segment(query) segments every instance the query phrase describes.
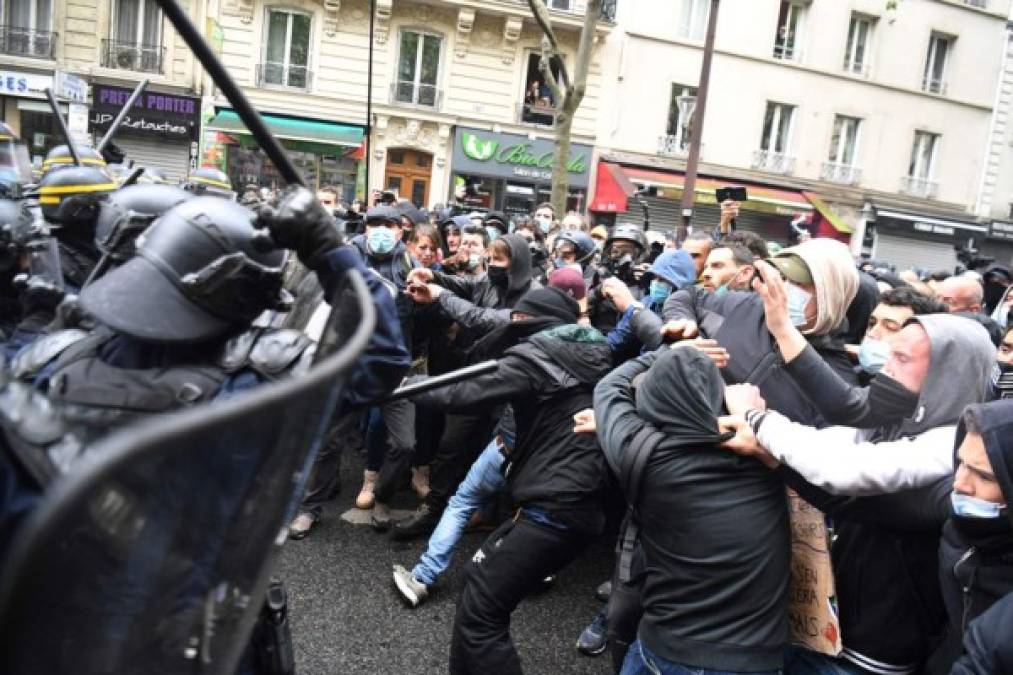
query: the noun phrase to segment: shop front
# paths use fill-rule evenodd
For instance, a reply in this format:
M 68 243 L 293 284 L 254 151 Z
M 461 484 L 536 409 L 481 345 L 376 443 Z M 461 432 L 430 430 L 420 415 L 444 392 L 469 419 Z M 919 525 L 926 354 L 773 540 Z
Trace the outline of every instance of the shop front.
M 988 233 L 988 226 L 976 222 L 937 214 L 901 211 L 875 204 L 875 220 L 867 228 L 867 236 L 873 238 L 872 259 L 889 263 L 899 270 L 914 269 L 928 272 L 943 271 L 953 272 L 958 263 L 957 251 L 963 248 L 980 248 Z M 873 230 L 870 234 L 868 228 Z
M 981 252 L 985 255 L 993 257 L 996 263 L 1010 267 L 1013 263 L 1013 222 L 996 220 L 989 223 L 987 237 L 981 247 Z
M 113 139 L 114 145 L 130 160 L 139 165 L 163 170 L 171 181 L 180 181 L 196 166 L 200 124 L 201 103 L 199 98 L 177 94 L 157 92 L 146 89 L 139 97 L 124 119 Z M 92 87 L 92 104 L 89 116 L 88 131 L 97 142 L 106 132 L 131 95 L 133 89 L 96 83 Z
M 537 205 L 550 200 L 552 175 L 554 164 L 554 141 L 550 139 L 533 139 L 527 136 L 458 127 L 455 134 L 452 162 L 452 189 L 462 203 L 477 209 L 503 211 L 512 216 L 531 214 Z M 583 212 L 587 205 L 587 193 L 592 146 L 574 143 L 567 163 L 568 177 L 567 211 Z
M 53 147 L 64 142 L 52 112 L 46 100 L 45 89 L 54 87 L 54 79 L 52 74 L 31 73 L 5 69 L 0 69 L 0 109 L 3 113 L 3 119 L 24 142 L 34 163 L 40 166 L 46 153 Z M 66 104 L 61 104 L 61 108 L 66 114 Z
M 270 114 L 261 114 L 269 129 L 281 143 L 312 189 L 328 186 L 335 188 L 342 200 L 349 202 L 360 192 L 364 176 L 363 126 Z M 220 108 L 205 128 L 201 165 L 215 166 L 226 172 L 239 192 L 246 186 L 253 185 L 276 190 L 285 186 L 285 181 L 252 137 L 234 110 Z
M 802 227 L 813 236 L 834 238 L 848 243 L 852 230 L 822 198 L 811 192 L 711 176 L 699 176 L 695 186 L 692 225 L 694 229 L 715 229 L 720 223 L 720 209 L 715 192 L 722 187 L 746 187 L 748 199 L 741 205 L 735 228 L 756 233 L 768 241 L 786 244 L 792 242 Z M 651 229 L 674 232 L 681 223 L 681 207 L 685 178 L 682 172 L 657 170 L 600 160 L 597 167 L 595 194 L 589 208 L 597 223 L 610 226 L 620 222 L 642 222 L 646 205 Z

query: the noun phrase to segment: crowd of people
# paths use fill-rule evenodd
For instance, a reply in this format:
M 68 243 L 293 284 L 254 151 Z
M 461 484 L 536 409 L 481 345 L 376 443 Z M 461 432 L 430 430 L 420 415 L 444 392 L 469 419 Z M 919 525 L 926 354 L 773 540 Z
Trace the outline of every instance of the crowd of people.
M 1013 493 L 1013 273 L 999 264 L 982 271 L 899 272 L 874 261 L 856 262 L 845 243 L 817 237 L 786 248 L 729 226 L 738 205 L 726 202 L 717 232 L 694 230 L 681 243 L 628 222 L 605 228 L 542 203 L 525 219 L 449 205 L 426 211 L 385 192 L 345 208 L 334 189 L 235 192 L 221 172 L 197 172 L 181 187 L 148 183 L 118 187 L 102 166 L 55 161 L 24 201 L 1 201 L 3 388 L 29 392 L 4 399 L 52 414 L 60 433 L 31 435 L 18 405 L 0 412 L 0 557 L 59 475 L 75 470 L 66 440 L 73 437 L 81 457 L 96 438 L 138 418 L 218 401 L 304 371 L 316 336 L 307 323 L 283 330 L 263 317 L 290 314 L 290 268 L 298 262 L 311 273 L 297 286 L 321 308 L 351 269 L 363 274 L 378 315 L 376 329 L 345 390 L 288 534 L 296 540 L 309 536 L 337 489 L 342 456 L 361 448 L 365 467 L 355 507 L 369 511 L 373 529 L 397 539 L 428 538 L 425 553 L 383 572 L 411 608 L 435 594 L 467 527 L 485 526 L 490 534 L 465 564 L 449 651 L 449 672 L 519 674 L 524 660 L 510 638 L 510 615 L 525 597 L 546 587 L 598 537 L 616 541 L 615 574 L 595 589 L 603 604 L 576 642 L 588 657 L 609 653 L 616 673 L 1013 673 L 1013 519 L 1006 504 Z M 831 655 L 793 644 L 787 616 L 793 565 L 789 488 L 823 513 L 831 538 L 835 617 L 844 647 Z M 496 369 L 406 398 L 389 399 L 391 390 L 492 359 Z M 416 493 L 419 505 L 408 518 L 394 520 L 391 501 L 403 490 Z

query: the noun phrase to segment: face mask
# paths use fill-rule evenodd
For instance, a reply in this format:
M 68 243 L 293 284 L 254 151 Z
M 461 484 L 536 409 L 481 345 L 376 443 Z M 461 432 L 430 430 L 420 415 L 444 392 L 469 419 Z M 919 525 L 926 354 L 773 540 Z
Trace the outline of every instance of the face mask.
M 996 309 L 993 318 L 1001 327 L 1007 326 L 1009 315 L 1009 305 L 1002 305 Z
M 791 283 L 787 283 L 787 294 L 788 314 L 793 326 L 799 327 L 804 325 L 809 321 L 806 317 L 806 309 L 809 303 L 812 298 L 812 294 Z
M 537 218 L 536 221 L 539 228 L 543 234 L 547 234 L 551 229 L 552 225 L 552 221 L 547 218 Z
M 595 246 L 596 250 L 600 253 L 603 250 L 604 246 L 604 241 L 596 239 L 595 240 Z
M 1006 506 L 954 492 L 950 494 L 954 515 L 959 517 L 983 519 L 993 519 L 1002 517 Z
M 553 267 L 556 269 L 562 269 L 567 267 L 570 264 L 561 257 L 557 257 L 552 259 Z
M 492 284 L 498 287 L 506 287 L 509 281 L 508 270 L 507 268 L 490 265 L 487 270 L 488 278 Z
M 868 407 L 876 419 L 865 422 L 865 426 L 874 427 L 897 423 L 902 420 L 912 418 L 917 411 L 920 395 L 911 391 L 892 378 L 880 372 L 872 381 L 869 387 L 868 400 Z
M 886 363 L 890 356 L 890 348 L 887 342 L 868 337 L 865 337 L 862 342 L 859 351 L 858 357 L 860 365 L 865 372 L 872 374 L 878 373 Z
M 1007 398 L 1013 398 L 1013 364 L 1002 362 L 997 362 L 993 368 L 990 378 L 991 392 L 991 396 L 990 400 L 995 400 Z
M 367 244 L 370 251 L 375 254 L 384 255 L 392 251 L 396 243 L 396 238 L 394 232 L 390 228 L 384 227 L 379 227 L 371 229 L 367 236 Z
M 482 256 L 476 253 L 470 255 L 468 259 L 468 268 L 471 270 L 475 270 L 481 265 L 482 261 Z
M 490 242 L 496 240 L 500 236 L 499 229 L 492 227 L 486 227 L 485 229 L 489 237 Z
M 650 284 L 649 291 L 650 296 L 657 305 L 662 305 L 670 295 L 672 291 L 670 285 L 663 281 L 656 280 L 652 280 Z
M 715 289 L 714 294 L 717 296 L 721 296 L 729 291 L 729 286 L 731 282 L 730 281 Z

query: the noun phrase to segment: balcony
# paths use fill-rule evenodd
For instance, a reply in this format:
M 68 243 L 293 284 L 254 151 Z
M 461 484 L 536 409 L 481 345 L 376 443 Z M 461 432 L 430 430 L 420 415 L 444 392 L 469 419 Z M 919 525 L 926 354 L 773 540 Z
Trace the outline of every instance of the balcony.
M 522 103 L 518 105 L 518 118 L 520 123 L 529 124 L 546 127 L 553 127 L 555 123 L 556 109 L 552 106 L 539 103 Z
M 683 139 L 676 135 L 664 135 L 659 137 L 659 143 L 658 154 L 663 156 L 684 159 L 688 156 L 689 150 L 689 144 L 688 139 Z
M 821 178 L 825 181 L 846 185 L 856 185 L 860 182 L 861 174 L 861 170 L 853 165 L 830 162 L 825 162 L 822 166 Z
M 868 77 L 869 71 L 869 64 L 867 61 L 851 59 L 845 59 L 843 66 L 843 70 L 847 73 L 864 77 Z
M 550 10 L 570 15 L 583 16 L 586 11 L 586 0 L 545 0 L 545 4 Z M 615 22 L 618 0 L 603 0 L 601 12 L 601 20 L 609 22 Z M 516 3 L 527 6 L 527 0 L 515 0 Z
M 924 92 L 935 94 L 944 95 L 946 94 L 947 86 L 945 82 L 941 79 L 937 79 L 929 77 L 923 78 L 921 87 Z
M 165 58 L 166 48 L 158 45 L 103 39 L 102 44 L 102 53 L 101 66 L 107 68 L 157 74 L 162 74 Z
M 801 60 L 801 50 L 792 45 L 790 45 L 783 43 L 775 43 L 773 51 L 773 58 L 780 60 L 793 61 L 797 62 Z
M 0 26 L 0 53 L 13 56 L 53 60 L 57 33 L 10 26 Z
M 270 86 L 282 87 L 303 90 L 309 90 L 312 79 L 312 72 L 305 66 L 272 62 L 257 64 L 255 71 L 255 85 L 259 87 Z
M 434 85 L 418 84 L 412 81 L 400 80 L 392 83 L 390 93 L 390 104 L 395 105 L 411 106 L 439 110 L 442 104 L 443 92 Z
M 905 194 L 917 197 L 932 199 L 936 196 L 938 189 L 938 183 L 927 179 L 909 176 L 906 176 L 901 179 L 901 192 Z
M 785 154 L 764 150 L 759 150 L 754 153 L 752 169 L 768 172 L 787 175 L 793 172 L 795 164 L 795 158 Z

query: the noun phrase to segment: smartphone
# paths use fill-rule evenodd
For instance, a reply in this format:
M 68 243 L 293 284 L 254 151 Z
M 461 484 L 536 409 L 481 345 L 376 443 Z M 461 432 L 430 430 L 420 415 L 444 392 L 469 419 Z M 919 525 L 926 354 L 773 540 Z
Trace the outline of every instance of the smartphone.
M 747 189 L 744 187 L 726 186 L 728 187 L 718 188 L 715 192 L 716 200 L 719 204 L 729 200 L 733 201 L 742 202 L 748 201 Z

